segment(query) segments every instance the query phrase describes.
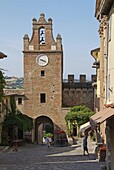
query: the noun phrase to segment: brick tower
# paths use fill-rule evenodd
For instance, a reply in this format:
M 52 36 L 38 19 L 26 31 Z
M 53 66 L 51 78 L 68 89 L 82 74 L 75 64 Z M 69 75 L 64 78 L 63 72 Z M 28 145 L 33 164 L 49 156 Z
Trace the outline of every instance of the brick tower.
M 33 30 L 31 39 L 30 40 L 27 34 L 24 37 L 24 52 L 23 50 L 24 56 L 24 91 L 25 95 L 24 108 L 25 114 L 33 118 L 34 122 L 34 128 L 33 132 L 32 141 L 37 140 L 38 136 L 38 132 L 39 125 L 46 123 L 54 124 L 53 125 L 55 131 L 58 128 L 62 129 L 63 128 L 65 123 L 61 113 L 62 111 L 62 83 L 63 63 L 62 37 L 58 34 L 56 40 L 56 42 L 53 37 L 52 26 L 52 20 L 50 17 L 47 22 L 44 14 L 40 14 L 40 17 L 38 21 L 35 18 L 32 20 Z

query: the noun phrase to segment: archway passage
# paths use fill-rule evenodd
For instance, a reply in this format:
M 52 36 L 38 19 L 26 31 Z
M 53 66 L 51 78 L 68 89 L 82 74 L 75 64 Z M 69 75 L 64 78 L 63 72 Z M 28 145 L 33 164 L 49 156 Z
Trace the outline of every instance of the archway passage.
M 37 117 L 35 121 L 35 140 L 37 143 L 38 144 L 43 144 L 43 137 L 44 137 L 46 133 L 52 133 L 53 134 L 54 129 L 54 125 L 52 121 L 49 117 L 45 116 L 39 116 L 41 117 Z

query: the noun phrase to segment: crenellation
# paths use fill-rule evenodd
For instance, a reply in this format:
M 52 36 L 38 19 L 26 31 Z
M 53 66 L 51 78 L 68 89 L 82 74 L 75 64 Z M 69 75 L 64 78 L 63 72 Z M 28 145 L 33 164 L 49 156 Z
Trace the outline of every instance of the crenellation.
M 81 83 L 86 82 L 86 75 L 80 75 L 80 81 Z
M 95 75 L 91 75 L 91 82 L 93 83 L 97 81 L 97 76 Z
M 86 75 L 80 75 L 81 78 L 80 79 L 75 81 L 74 76 L 75 75 L 68 75 L 68 80 L 64 82 L 63 80 L 63 107 L 75 106 L 80 105 L 84 105 L 92 109 L 93 111 L 94 109 L 94 104 L 93 106 L 94 100 L 94 90 L 92 86 L 92 81 L 86 81 Z
M 68 82 L 70 83 L 74 83 L 74 75 L 68 75 Z

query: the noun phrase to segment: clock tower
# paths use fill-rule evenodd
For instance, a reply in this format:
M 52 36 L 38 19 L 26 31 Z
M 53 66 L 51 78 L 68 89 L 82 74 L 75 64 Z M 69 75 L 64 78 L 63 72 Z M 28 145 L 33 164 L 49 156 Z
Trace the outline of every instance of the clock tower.
M 34 126 L 32 138 L 33 142 L 35 139 L 37 142 L 38 134 L 39 133 L 41 133 L 41 130 L 47 124 L 51 124 L 53 127 L 53 132 L 58 129 L 64 130 L 63 129 L 63 127 L 65 127 L 64 117 L 62 114 L 62 86 L 63 64 L 63 58 L 62 39 L 59 33 L 58 36 L 57 34 L 56 40 L 54 40 L 52 28 L 52 19 L 50 18 L 46 22 L 45 16 L 42 12 L 38 21 L 34 18 L 32 21 L 33 29 L 32 33 L 32 37 L 30 39 L 26 33 L 23 39 L 24 39 L 24 52 L 23 50 L 24 56 L 24 91 L 25 95 L 24 106 L 24 110 L 25 114 L 33 118 L 34 122 Z M 40 143 L 40 141 L 38 138 L 38 143 Z M 42 128 L 41 127 L 42 124 Z

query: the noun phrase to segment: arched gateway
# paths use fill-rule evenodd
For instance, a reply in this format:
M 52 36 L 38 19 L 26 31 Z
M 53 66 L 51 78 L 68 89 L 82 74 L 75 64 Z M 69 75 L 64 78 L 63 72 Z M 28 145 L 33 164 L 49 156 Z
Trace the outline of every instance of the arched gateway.
M 40 17 L 38 21 L 34 18 L 32 21 L 33 27 L 33 31 L 31 39 L 30 40 L 27 34 L 24 37 L 24 51 L 23 49 L 24 57 L 24 92 L 25 96 L 24 105 L 24 113 L 29 116 L 33 118 L 34 122 L 34 127 L 33 131 L 32 138 L 33 141 L 37 141 L 37 143 L 41 143 L 42 139 L 42 133 L 44 129 L 48 124 L 52 125 L 53 129 L 53 132 L 56 132 L 54 136 L 56 136 L 60 133 L 66 132 L 66 127 L 64 117 L 67 111 L 66 110 L 62 108 L 62 91 L 63 69 L 63 56 L 62 39 L 60 35 L 61 34 L 58 34 L 55 41 L 53 37 L 52 26 L 52 20 L 50 17 L 47 22 L 44 14 L 40 14 Z
M 55 134 L 54 133 L 54 125 L 52 121 L 49 117 L 45 116 L 40 116 L 36 118 L 35 123 L 35 140 L 38 144 L 42 144 L 43 142 L 43 138 L 46 132 L 49 133 Z

